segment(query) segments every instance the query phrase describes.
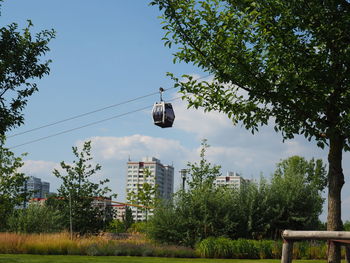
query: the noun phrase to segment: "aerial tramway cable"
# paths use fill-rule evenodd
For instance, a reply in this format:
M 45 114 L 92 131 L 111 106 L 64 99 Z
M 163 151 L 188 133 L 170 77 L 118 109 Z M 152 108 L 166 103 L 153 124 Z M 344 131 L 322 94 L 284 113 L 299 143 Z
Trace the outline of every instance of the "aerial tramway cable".
M 18 136 L 35 131 L 45 128 L 49 127 L 69 121 L 89 115 L 102 111 L 112 108 L 116 107 L 133 102 L 138 100 L 158 94 L 158 92 L 155 92 L 141 96 L 128 100 L 118 103 L 107 106 L 91 111 L 77 115 L 73 116 L 54 122 L 44 125 L 31 129 L 21 132 L 6 136 L 8 137 L 6 138 L 10 138 Z M 210 73 L 209 75 L 203 76 L 196 79 L 194 80 L 198 80 L 209 77 L 212 75 Z M 163 91 L 167 91 L 175 88 L 177 87 L 171 87 L 173 88 L 163 89 Z
M 117 115 L 104 119 L 90 123 L 77 127 L 70 129 L 66 130 L 53 134 L 43 137 L 36 139 L 23 143 L 9 147 L 9 149 L 12 149 L 20 147 L 26 145 L 34 143 L 40 141 L 50 138 L 77 130 L 87 127 L 95 125 L 109 120 L 118 118 L 124 116 L 134 113 L 144 110 L 148 109 L 153 106 L 150 105 L 148 106 L 131 111 Z M 168 101 L 173 101 L 181 98 L 182 97 L 177 97 Z

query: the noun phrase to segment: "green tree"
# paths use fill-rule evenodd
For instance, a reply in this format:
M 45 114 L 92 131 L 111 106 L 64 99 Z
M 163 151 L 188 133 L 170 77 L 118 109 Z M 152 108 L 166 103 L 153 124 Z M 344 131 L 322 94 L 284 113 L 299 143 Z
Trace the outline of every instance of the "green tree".
M 213 183 L 215 177 L 220 175 L 220 166 L 212 165 L 205 159 L 205 155 L 206 151 L 209 146 L 205 139 L 202 143 L 199 163 L 188 163 L 188 171 L 190 175 L 187 191 L 180 190 L 176 193 L 172 202 L 167 202 L 159 203 L 155 210 L 154 214 L 149 223 L 148 232 L 151 238 L 162 242 L 193 247 L 198 242 L 210 236 L 222 236 L 239 237 L 244 228 L 239 222 L 242 222 L 240 212 L 238 198 L 238 192 L 224 187 L 215 187 Z
M 39 60 L 49 51 L 48 45 L 49 41 L 55 36 L 54 30 L 44 30 L 38 33 L 33 37 L 30 31 L 33 24 L 28 19 L 28 26 L 20 32 L 16 23 L 11 24 L 0 28 L 0 134 L 4 135 L 6 131 L 10 130 L 22 124 L 24 120 L 22 112 L 27 103 L 27 98 L 39 89 L 32 79 L 45 77 L 49 72 L 49 64 L 52 60 L 43 61 Z M 2 0 L 0 0 L 0 9 L 1 5 Z
M 115 219 L 110 222 L 108 227 L 107 230 L 107 231 L 119 233 L 126 233 L 131 226 L 132 226 L 134 222 L 132 214 L 132 211 L 130 207 L 126 206 L 125 210 L 125 214 L 122 215 L 122 220 Z
M 153 183 L 149 180 L 155 180 L 156 179 L 152 179 L 152 173 L 149 169 L 145 169 L 143 175 L 143 181 L 137 183 L 137 188 L 136 192 L 132 191 L 127 194 L 127 198 L 128 202 L 135 204 L 140 205 L 140 209 L 141 211 L 145 211 L 146 217 L 146 222 L 148 219 L 148 214 L 150 210 L 154 207 L 158 200 L 158 186 L 155 181 Z
M 28 200 L 30 193 L 24 191 L 24 184 L 27 178 L 24 174 L 17 171 L 23 166 L 22 157 L 17 157 L 7 148 L 0 146 L 0 219 L 0 231 L 5 231 L 7 228 L 8 219 L 11 214 L 16 206 L 21 206 Z M 3 136 L 0 136 L 0 144 L 3 145 L 5 140 Z
M 241 186 L 239 190 L 239 196 L 238 200 L 239 204 L 238 209 L 239 207 L 240 221 L 239 220 L 240 227 L 240 237 L 251 238 L 255 239 L 270 238 L 269 234 L 272 226 L 271 222 L 273 221 L 275 216 L 274 209 L 271 205 L 271 185 L 262 175 L 259 182 L 259 183 L 252 182 L 246 183 Z
M 350 221 L 346 220 L 344 224 L 344 230 L 346 231 L 350 231 Z
M 190 174 L 190 179 L 188 183 L 190 190 L 193 189 L 200 188 L 205 185 L 209 185 L 212 186 L 215 179 L 215 178 L 221 174 L 220 170 L 222 166 L 214 165 L 213 165 L 206 160 L 205 156 L 206 152 L 209 147 L 209 146 L 206 139 L 203 139 L 201 143 L 200 160 L 199 164 L 196 162 L 187 164 L 188 170 Z
M 108 226 L 106 230 L 109 232 L 116 233 L 123 233 L 127 232 L 125 230 L 125 226 L 123 222 L 118 219 L 114 219 L 110 221 Z
M 320 225 L 319 216 L 322 211 L 322 207 L 324 200 L 321 194 L 326 185 L 326 172 L 321 160 L 314 161 L 313 159 L 308 162 L 304 158 L 297 156 L 293 156 L 278 163 L 277 168 L 272 178 L 271 187 L 271 196 L 270 205 L 273 209 L 274 218 L 271 223 L 271 232 L 270 236 L 274 237 L 279 236 L 280 230 L 288 228 L 299 230 L 317 230 Z
M 126 206 L 125 211 L 125 213 L 122 218 L 123 218 L 123 222 L 125 226 L 125 231 L 126 231 L 131 227 L 134 222 L 134 221 L 131 208 L 128 206 Z
M 216 79 L 212 82 L 199 82 L 188 76 L 188 82 L 180 82 L 178 78 L 174 77 L 177 86 L 181 86 L 181 91 L 192 107 L 202 107 L 207 111 L 216 110 L 227 114 L 235 124 L 240 122 L 253 132 L 257 131 L 260 125 L 267 125 L 269 119 L 273 118 L 275 130 L 281 132 L 284 139 L 291 139 L 297 134 L 302 134 L 309 140 L 315 140 L 320 148 L 329 145 L 328 158 L 329 167 L 328 176 L 328 211 L 327 226 L 328 230 L 341 230 L 341 190 L 344 183 L 344 177 L 342 169 L 342 153 L 349 150 L 350 109 L 348 105 L 350 100 L 349 85 L 350 69 L 350 36 L 348 32 L 350 25 L 350 1 L 302 1 L 257 0 L 253 1 L 239 0 L 235 1 L 221 0 L 153 0 L 150 4 L 157 5 L 162 12 L 165 45 L 169 47 L 174 43 L 178 49 L 174 56 L 174 60 L 194 64 L 204 71 L 212 73 Z M 331 243 L 328 262 L 340 262 L 340 246 Z
M 64 222 L 66 228 L 68 229 L 70 222 L 70 212 L 72 215 L 73 231 L 83 234 L 88 233 L 95 233 L 105 228 L 112 219 L 111 207 L 98 204 L 102 201 L 117 196 L 114 194 L 107 196 L 111 191 L 107 186 L 102 186 L 110 181 L 107 179 L 101 180 L 97 183 L 92 182 L 90 177 L 96 174 L 101 168 L 100 164 L 92 165 L 91 148 L 91 142 L 89 141 L 84 143 L 82 150 L 80 152 L 77 147 L 72 147 L 74 156 L 76 157 L 72 164 L 68 164 L 63 161 L 61 163 L 62 170 L 65 170 L 65 175 L 55 169 L 53 173 L 56 177 L 62 179 L 62 184 L 58 190 L 58 198 L 51 200 L 51 204 L 60 209 L 63 213 L 65 221 Z
M 48 233 L 59 232 L 64 229 L 62 222 L 62 217 L 61 212 L 49 206 L 34 203 L 30 204 L 28 208 L 18 209 L 13 212 L 8 221 L 9 229 L 10 231 L 24 233 Z
M 232 238 L 251 238 L 255 239 L 270 238 L 280 239 L 280 229 L 291 227 L 296 230 L 317 229 L 321 227 L 318 217 L 322 210 L 323 199 L 321 193 L 325 186 L 326 174 L 322 161 L 306 161 L 303 157 L 294 156 L 280 162 L 270 183 L 262 175 L 259 183 L 249 181 L 242 183 L 239 189 L 225 186 L 217 186 L 213 185 L 213 179 L 220 174 L 219 167 L 210 165 L 205 158 L 205 151 L 208 145 L 202 142 L 201 161 L 197 164 L 189 164 L 192 179 L 186 192 L 182 190 L 176 193 L 172 202 L 161 203 L 155 210 L 154 215 L 149 222 L 148 233 L 150 237 L 158 241 L 171 244 L 191 246 L 210 236 L 217 237 L 224 236 Z

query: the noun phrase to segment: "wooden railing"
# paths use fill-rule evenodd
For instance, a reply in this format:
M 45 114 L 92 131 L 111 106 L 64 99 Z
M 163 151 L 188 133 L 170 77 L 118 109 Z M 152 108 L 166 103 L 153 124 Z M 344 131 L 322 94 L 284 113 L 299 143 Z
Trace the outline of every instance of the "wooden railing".
M 281 263 L 291 263 L 293 254 L 293 243 L 297 241 L 308 240 L 326 240 L 330 242 L 335 242 L 339 243 L 344 246 L 345 246 L 346 250 L 346 263 L 350 263 L 350 232 L 340 231 L 302 231 L 284 230 L 282 234 L 283 242 Z

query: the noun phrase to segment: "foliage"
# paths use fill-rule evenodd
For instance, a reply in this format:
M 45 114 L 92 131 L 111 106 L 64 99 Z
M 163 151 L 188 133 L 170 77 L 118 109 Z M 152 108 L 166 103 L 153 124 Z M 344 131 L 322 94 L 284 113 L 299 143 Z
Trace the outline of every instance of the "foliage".
M 123 222 L 117 219 L 114 219 L 110 221 L 108 226 L 106 230 L 106 231 L 114 233 L 125 233 L 126 231 L 125 226 Z
M 345 221 L 345 223 L 343 225 L 345 231 L 350 231 L 350 221 L 346 220 L 348 221 Z
M 217 238 L 210 237 L 200 242 L 196 247 L 196 251 L 201 257 L 210 258 L 230 258 L 253 259 L 277 259 L 281 257 L 282 247 L 282 241 L 262 240 L 252 240 L 244 239 L 230 240 L 230 239 L 221 237 Z M 326 242 L 305 241 L 301 242 L 295 242 L 293 252 L 293 259 L 326 259 L 327 246 Z
M 349 1 L 290 1 L 268 0 L 245 1 L 211 0 L 152 0 L 151 5 L 157 5 L 162 13 L 165 45 L 169 47 L 176 44 L 177 50 L 174 54 L 174 62 L 192 63 L 204 71 L 214 75 L 214 81 L 198 81 L 187 75 L 188 81 L 182 82 L 171 74 L 177 86 L 181 86 L 181 91 L 191 107 L 202 107 L 207 111 L 215 110 L 225 113 L 235 124 L 240 123 L 254 133 L 263 125 L 273 124 L 275 130 L 281 132 L 284 139 L 290 139 L 299 133 L 309 140 L 315 140 L 318 146 L 322 148 L 329 144 L 328 208 L 327 230 L 341 230 L 341 190 L 344 183 L 344 177 L 342 169 L 342 152 L 350 149 L 350 115 L 349 100 L 350 54 L 348 29 L 350 25 Z M 331 244 L 329 262 L 339 262 L 340 246 Z
M 125 211 L 125 213 L 122 218 L 123 218 L 124 228 L 125 226 L 125 232 L 133 225 L 134 221 L 131 208 L 128 206 L 126 206 Z
M 278 259 L 281 257 L 282 245 L 282 241 L 262 240 L 249 240 L 245 239 L 231 240 L 230 239 L 221 237 L 217 238 L 210 237 L 200 242 L 196 247 L 196 251 L 201 257 L 210 258 L 226 258 L 249 259 Z M 293 259 L 326 259 L 327 246 L 325 242 L 318 242 L 312 241 L 308 242 L 304 241 L 305 242 L 294 242 Z
M 8 217 L 10 216 L 13 211 L 15 207 L 22 205 L 28 200 L 30 193 L 24 191 L 24 184 L 27 179 L 23 173 L 17 171 L 23 166 L 22 157 L 16 157 L 13 152 L 3 146 L 5 139 L 3 136 L 0 136 L 0 219 L 0 231 L 6 230 Z
M 148 222 L 140 221 L 136 222 L 135 222 L 129 227 L 128 232 L 131 233 L 146 233 L 148 228 Z
M 62 162 L 61 163 L 62 170 L 65 170 L 65 174 L 61 174 L 57 169 L 53 171 L 54 175 L 62 180 L 62 184 L 58 190 L 58 197 L 49 201 L 48 204 L 56 207 L 63 213 L 64 219 L 64 226 L 68 229 L 70 221 L 70 211 L 72 214 L 73 230 L 82 234 L 89 233 L 95 233 L 107 226 L 112 217 L 111 207 L 105 204 L 105 200 L 117 195 L 106 196 L 112 191 L 109 188 L 103 185 L 109 181 L 108 179 L 102 180 L 97 183 L 90 181 L 90 177 L 96 174 L 102 167 L 98 164 L 94 165 L 91 163 L 92 159 L 91 154 L 91 142 L 89 141 L 84 143 L 82 150 L 79 152 L 77 147 L 72 147 L 73 153 L 77 160 L 74 160 L 72 165 Z M 102 205 L 98 203 L 102 201 Z
M 70 255 L 129 256 L 182 257 L 192 258 L 198 256 L 204 257 L 231 258 L 241 258 L 280 259 L 282 248 L 282 241 L 260 240 L 261 241 L 243 239 L 233 240 L 221 237 L 217 238 L 209 238 L 204 240 L 196 246 L 196 251 L 185 247 L 173 246 L 157 245 L 145 239 L 112 240 L 105 237 L 98 236 L 88 237 L 82 237 L 71 240 L 68 233 L 45 234 L 28 234 L 0 233 L 0 254 L 29 254 L 52 255 Z M 327 251 L 326 242 L 294 242 L 293 259 L 325 259 Z M 113 261 L 113 257 L 109 257 L 108 261 Z M 96 257 L 92 260 L 99 261 Z M 152 262 L 157 261 L 155 257 Z M 123 258 L 118 257 L 119 261 Z M 166 261 L 172 261 L 171 258 Z M 158 261 L 163 263 L 164 260 Z
M 215 165 L 211 165 L 205 158 L 205 154 L 209 146 L 206 139 L 203 139 L 201 143 L 200 160 L 199 164 L 196 162 L 187 164 L 188 170 L 191 176 L 187 183 L 188 183 L 189 189 L 190 191 L 194 189 L 198 189 L 202 187 L 211 186 L 212 186 L 214 181 L 217 176 L 220 176 L 220 168 L 222 167 Z
M 276 130 L 281 130 L 285 138 L 291 138 L 297 133 L 303 134 L 308 138 L 314 137 L 322 146 L 334 128 L 347 138 L 345 132 L 350 128 L 347 114 L 349 110 L 347 102 L 350 95 L 347 91 L 347 82 L 350 51 L 348 47 L 349 39 L 347 32 L 349 25 L 347 9 L 349 4 L 345 2 L 336 3 L 332 2 L 322 3 L 317 1 L 305 3 L 270 0 L 246 1 L 225 1 L 207 0 L 203 1 L 189 0 L 154 0 L 150 4 L 157 5 L 163 13 L 163 29 L 167 32 L 164 37 L 165 45 L 170 46 L 173 42 L 179 49 L 174 55 L 176 61 L 192 62 L 199 67 L 214 74 L 217 81 L 200 83 L 193 80 L 180 84 L 184 93 L 192 96 L 186 96 L 192 106 L 201 106 L 208 110 L 221 110 L 230 116 L 234 122 L 241 121 L 248 129 L 257 130 L 259 124 L 266 124 L 270 117 L 274 116 Z M 241 89 L 246 91 L 248 96 L 244 96 L 237 91 Z M 336 119 L 329 123 L 331 114 L 335 114 Z M 327 137 L 322 136 L 327 131 Z
M 33 25 L 29 19 L 28 24 L 23 30 L 23 33 L 18 30 L 18 25 L 15 23 L 0 28 L 0 134 L 4 135 L 6 131 L 10 130 L 22 124 L 24 120 L 22 112 L 27 103 L 27 98 L 38 90 L 37 85 L 32 80 L 36 78 L 41 78 L 50 73 L 49 64 L 51 60 L 41 62 L 40 58 L 44 56 L 49 51 L 48 44 L 51 39 L 55 37 L 55 32 L 52 30 L 44 30 L 38 33 L 33 37 L 30 31 Z M 1 8 L 1 0 L 0 5 Z
M 251 238 L 257 239 L 270 238 L 279 239 L 280 230 L 292 228 L 297 230 L 308 229 L 313 229 L 317 230 L 320 226 L 318 217 L 322 210 L 323 200 L 321 196 L 321 191 L 324 187 L 325 172 L 321 160 L 307 162 L 304 158 L 295 156 L 279 162 L 271 183 L 261 176 L 260 183 L 250 182 L 243 183 L 239 189 L 213 185 L 213 175 L 219 175 L 219 167 L 209 165 L 205 158 L 205 151 L 208 146 L 205 141 L 202 146 L 200 165 L 189 164 L 191 177 L 187 191 L 178 191 L 171 202 L 164 202 L 157 207 L 147 229 L 149 237 L 157 241 L 169 244 L 177 244 L 194 247 L 196 243 L 210 237 Z
M 179 244 L 193 247 L 196 243 L 205 238 L 211 236 L 229 235 L 234 236 L 238 232 L 239 220 L 237 217 L 238 205 L 237 198 L 238 196 L 236 192 L 225 188 L 216 188 L 213 184 L 214 178 L 220 174 L 220 167 L 209 164 L 205 158 L 205 154 L 208 144 L 203 140 L 200 157 L 201 159 L 199 163 L 188 163 L 188 169 L 190 176 L 187 192 L 180 190 L 174 197 L 173 202 L 164 202 L 155 209 L 154 216 L 151 218 L 148 231 L 150 237 L 159 241 L 171 244 Z
M 127 198 L 128 202 L 139 205 L 143 206 L 137 209 L 139 209 L 146 212 L 146 222 L 148 219 L 148 214 L 150 209 L 155 206 L 155 205 L 158 200 L 158 185 L 153 182 L 152 184 L 151 180 L 155 180 L 156 179 L 152 179 L 152 172 L 148 169 L 144 169 L 142 183 L 137 182 L 137 188 L 136 192 L 132 191 L 127 194 Z
M 278 231 L 286 228 L 293 229 L 308 230 L 317 228 L 319 224 L 318 218 L 322 211 L 322 207 L 324 200 L 321 195 L 321 191 L 326 187 L 326 172 L 321 160 L 314 161 L 313 159 L 308 162 L 304 158 L 297 156 L 293 156 L 277 164 L 277 168 L 272 178 L 271 189 L 272 200 L 270 204 L 274 212 L 274 219 L 271 227 L 276 231 L 275 235 L 279 235 Z
M 63 230 L 62 220 L 62 216 L 59 210 L 55 210 L 51 207 L 39 204 L 31 203 L 28 208 L 18 209 L 13 212 L 9 219 L 9 230 L 14 232 L 25 233 L 46 233 L 59 232 Z
M 107 228 L 108 233 L 109 232 L 120 233 L 126 233 L 131 228 L 134 223 L 131 207 L 126 206 L 125 210 L 125 214 L 122 215 L 122 220 L 116 219 L 112 220 L 109 224 Z M 133 232 L 132 229 L 131 232 Z

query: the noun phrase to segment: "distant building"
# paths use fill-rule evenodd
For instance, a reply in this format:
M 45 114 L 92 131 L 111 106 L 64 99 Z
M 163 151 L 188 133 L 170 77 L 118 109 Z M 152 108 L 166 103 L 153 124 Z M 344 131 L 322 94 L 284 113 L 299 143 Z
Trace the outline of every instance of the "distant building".
M 115 204 L 113 205 L 112 205 L 114 212 L 114 218 L 121 221 L 124 219 L 126 211 L 126 205 L 124 204 Z
M 29 197 L 29 202 L 44 202 L 43 199 L 47 198 L 50 192 L 50 183 L 42 181 L 40 180 L 42 179 L 33 176 L 29 176 L 29 177 L 25 182 L 23 187 L 23 191 L 27 193 L 32 193 Z M 25 201 L 19 208 L 27 207 L 28 203 Z
M 42 198 L 47 198 L 50 194 L 50 183 L 43 181 L 41 187 L 41 194 Z
M 49 195 L 50 191 L 50 184 L 49 182 L 41 181 L 41 179 L 33 176 L 31 176 L 26 180 L 24 188 L 26 192 L 32 192 L 32 194 L 31 198 L 45 198 Z
M 218 186 L 223 186 L 234 187 L 238 189 L 240 189 L 240 188 L 243 184 L 251 182 L 250 181 L 250 180 L 245 179 L 238 174 L 234 172 L 227 172 L 226 176 L 219 176 L 214 180 L 214 184 Z
M 108 197 L 104 198 L 94 198 L 94 199 L 91 204 L 93 207 L 97 207 L 101 209 L 101 210 L 105 210 L 107 208 L 105 207 L 110 207 L 112 206 L 111 202 L 111 198 L 107 198 Z
M 127 172 L 126 193 L 134 192 L 137 193 L 138 189 L 142 184 L 147 182 L 153 186 L 158 185 L 158 193 L 160 198 L 165 199 L 170 199 L 173 193 L 174 185 L 174 167 L 170 165 L 164 165 L 157 159 L 153 157 L 147 157 L 143 158 L 141 162 L 133 162 L 131 161 L 127 162 Z M 131 207 L 133 215 L 134 221 L 141 221 L 146 219 L 146 212 L 139 208 Z M 145 179 L 144 172 L 147 168 L 150 172 L 150 176 Z M 152 209 L 149 214 L 150 216 L 152 213 Z

